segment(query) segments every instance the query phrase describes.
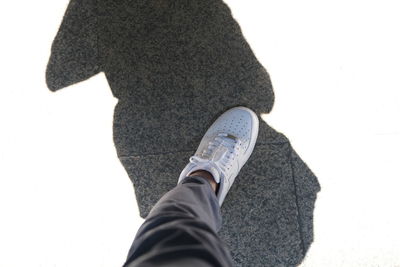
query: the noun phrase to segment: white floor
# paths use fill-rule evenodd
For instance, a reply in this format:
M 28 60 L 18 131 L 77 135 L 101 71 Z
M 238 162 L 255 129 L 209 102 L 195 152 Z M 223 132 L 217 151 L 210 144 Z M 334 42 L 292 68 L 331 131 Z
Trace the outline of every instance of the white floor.
M 400 65 L 399 8 L 396 1 L 384 0 L 376 1 L 340 0 L 327 2 L 314 0 L 256 1 L 227 0 L 245 35 L 259 59 L 270 72 L 276 93 L 276 104 L 271 114 L 265 116 L 266 121 L 289 137 L 294 147 L 319 178 L 322 188 L 316 203 L 314 226 L 315 240 L 302 266 L 400 266 L 400 216 L 399 211 L 400 191 Z M 2 1 L 0 5 L 0 74 L 0 252 L 0 267 L 26 266 L 39 267 L 121 266 L 135 233 L 143 220 L 139 218 L 133 189 L 124 169 L 117 158 L 112 139 L 112 116 L 115 103 L 103 74 L 54 94 L 46 90 L 44 74 L 52 40 L 56 33 L 68 0 Z

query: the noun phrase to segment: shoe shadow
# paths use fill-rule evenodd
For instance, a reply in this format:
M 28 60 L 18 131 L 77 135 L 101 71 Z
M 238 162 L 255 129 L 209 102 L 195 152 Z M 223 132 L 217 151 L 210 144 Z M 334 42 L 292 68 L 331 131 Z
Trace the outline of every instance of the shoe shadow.
M 134 1 L 119 0 L 87 1 L 71 0 L 58 33 L 54 41 L 46 75 L 47 84 L 50 90 L 55 91 L 78 82 L 83 81 L 100 72 L 104 72 L 113 94 L 119 100 L 115 108 L 113 125 L 114 141 L 118 156 L 133 183 L 141 216 L 145 218 L 160 197 L 175 186 L 180 172 L 196 149 L 203 135 L 214 120 L 225 111 L 232 107 L 242 105 L 250 108 L 258 114 L 269 113 L 275 100 L 269 75 L 257 60 L 243 36 L 229 9 L 221 0 L 187 1 L 138 0 Z M 237 178 L 222 207 L 224 224 L 219 234 L 231 249 L 233 258 L 237 266 L 290 266 L 300 264 L 313 240 L 313 211 L 316 195 L 320 188 L 316 178 L 291 147 L 288 140 L 265 123 L 261 123 L 259 137 L 253 154 Z

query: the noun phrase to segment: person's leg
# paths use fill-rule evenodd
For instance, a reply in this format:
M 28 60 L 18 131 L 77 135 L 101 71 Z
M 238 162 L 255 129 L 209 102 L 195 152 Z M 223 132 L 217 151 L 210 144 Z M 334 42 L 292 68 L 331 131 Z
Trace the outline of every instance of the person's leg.
M 254 112 L 244 107 L 238 107 L 229 110 L 220 116 L 211 126 L 203 137 L 197 150 L 181 173 L 176 187 L 164 195 L 153 208 L 138 232 L 129 252 L 125 267 L 141 266 L 145 267 L 156 266 L 202 266 L 206 267 L 215 266 L 232 266 L 232 259 L 227 247 L 219 238 L 217 234 L 221 226 L 222 220 L 220 212 L 220 207 L 240 170 L 250 156 L 254 148 L 258 133 L 258 118 Z
M 204 172 L 191 174 L 197 176 L 189 176 L 182 180 L 181 183 L 162 197 L 153 208 L 136 235 L 135 240 L 129 252 L 128 259 L 125 265 L 130 267 L 137 266 L 172 266 L 176 267 L 183 266 L 232 266 L 231 256 L 228 248 L 218 237 L 217 232 L 220 228 L 222 222 L 219 205 L 213 188 L 213 184 L 207 177 Z M 204 176 L 198 176 L 200 174 Z

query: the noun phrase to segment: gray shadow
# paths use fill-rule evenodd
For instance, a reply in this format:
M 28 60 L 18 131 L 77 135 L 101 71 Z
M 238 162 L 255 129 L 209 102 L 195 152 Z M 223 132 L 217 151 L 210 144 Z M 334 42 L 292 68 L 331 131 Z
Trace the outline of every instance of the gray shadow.
M 115 110 L 113 127 L 114 141 L 118 156 L 133 183 L 141 217 L 145 217 L 161 196 L 175 186 L 180 172 L 196 149 L 205 131 L 218 116 L 231 107 L 242 105 L 253 109 L 257 114 L 268 113 L 272 109 L 274 97 L 269 75 L 257 60 L 243 36 L 228 7 L 220 0 L 134 0 L 72 0 L 69 4 L 62 23 L 54 41 L 46 75 L 48 88 L 54 91 L 87 79 L 100 72 L 104 72 L 113 94 L 118 100 Z M 302 261 L 313 239 L 313 211 L 317 193 L 320 189 L 317 179 L 292 148 L 286 137 L 261 122 L 259 136 L 254 153 L 237 178 L 221 209 L 224 222 L 219 236 L 230 246 L 236 266 L 295 266 Z

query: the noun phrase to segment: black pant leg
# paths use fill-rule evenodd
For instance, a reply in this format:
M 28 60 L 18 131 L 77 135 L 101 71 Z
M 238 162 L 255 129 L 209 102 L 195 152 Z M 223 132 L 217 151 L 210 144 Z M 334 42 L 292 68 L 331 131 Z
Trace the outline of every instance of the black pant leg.
M 152 266 L 172 266 L 176 267 L 183 266 L 203 267 L 218 266 L 232 266 L 232 259 L 228 248 L 219 238 L 217 234 L 221 226 L 222 221 L 219 204 L 210 184 L 205 178 L 199 177 L 186 177 L 181 183 L 162 197 L 153 208 L 140 228 L 137 233 L 135 239 L 129 252 L 127 261 L 124 266 L 130 267 L 137 266 L 149 267 Z

